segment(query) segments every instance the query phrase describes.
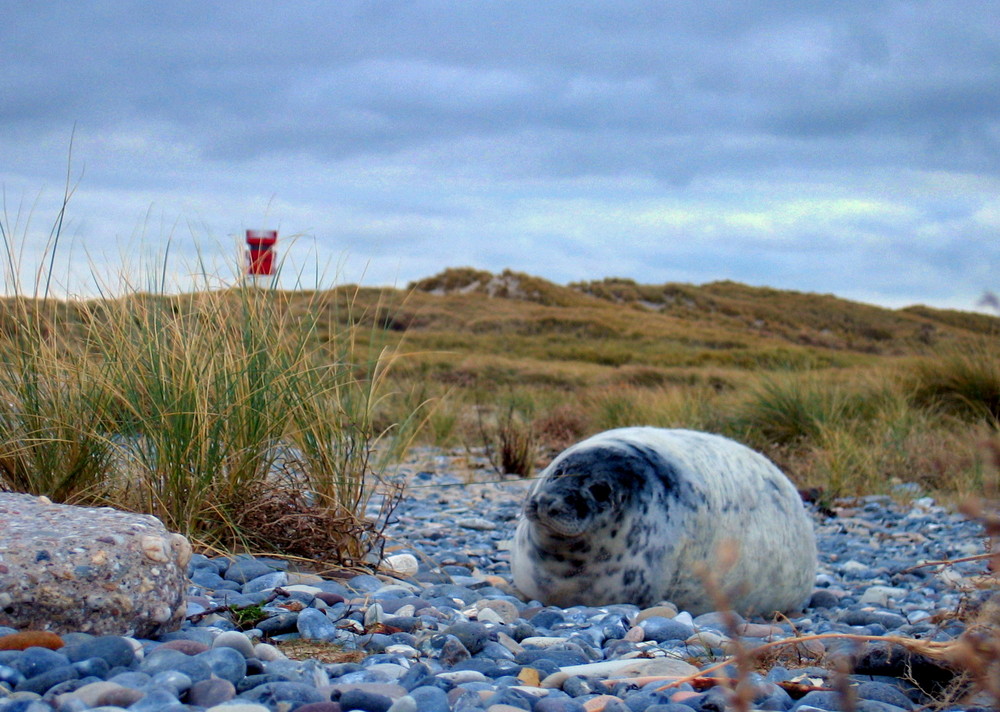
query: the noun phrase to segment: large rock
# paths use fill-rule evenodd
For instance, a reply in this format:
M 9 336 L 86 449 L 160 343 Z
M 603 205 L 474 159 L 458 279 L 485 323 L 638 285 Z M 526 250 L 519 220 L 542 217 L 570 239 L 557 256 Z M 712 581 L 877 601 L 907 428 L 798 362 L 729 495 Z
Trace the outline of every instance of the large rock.
M 111 508 L 91 508 L 54 504 L 46 498 L 14 493 L 0 493 L 0 626 L 61 632 L 82 631 L 99 635 L 128 635 L 146 638 L 179 629 L 185 612 L 186 568 L 191 555 L 191 545 L 182 535 L 169 533 L 156 517 L 119 511 Z

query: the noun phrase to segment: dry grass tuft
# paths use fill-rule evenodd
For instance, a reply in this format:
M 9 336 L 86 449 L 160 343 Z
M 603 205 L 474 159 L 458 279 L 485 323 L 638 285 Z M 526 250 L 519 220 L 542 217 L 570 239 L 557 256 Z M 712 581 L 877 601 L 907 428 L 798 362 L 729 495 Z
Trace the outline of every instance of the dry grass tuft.
M 293 660 L 303 660 L 314 659 L 326 664 L 355 663 L 362 661 L 367 655 L 362 650 L 345 650 L 340 646 L 329 642 L 299 639 L 279 642 L 277 646 L 286 656 Z

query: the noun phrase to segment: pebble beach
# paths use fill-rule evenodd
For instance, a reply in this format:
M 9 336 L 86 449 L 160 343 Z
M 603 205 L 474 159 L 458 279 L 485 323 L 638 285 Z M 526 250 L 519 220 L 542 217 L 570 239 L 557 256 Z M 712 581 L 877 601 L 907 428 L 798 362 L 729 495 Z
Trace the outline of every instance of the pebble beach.
M 0 712 L 118 712 L 264 712 L 272 710 L 311 712 L 518 712 L 721 712 L 729 709 L 894 711 L 919 709 L 950 684 L 951 673 L 930 656 L 907 655 L 880 638 L 891 636 L 944 644 L 961 636 L 967 624 L 953 614 L 986 598 L 975 584 L 986 572 L 984 561 L 929 566 L 925 563 L 973 556 L 984 552 L 983 527 L 915 492 L 907 499 L 878 496 L 836 502 L 832 512 L 813 511 L 820 559 L 814 594 L 801 616 L 745 619 L 718 611 L 696 617 L 665 602 L 643 609 L 627 604 L 562 609 L 523 599 L 511 586 L 509 546 L 528 481 L 499 478 L 472 458 L 418 448 L 394 476 L 405 479 L 408 487 L 387 528 L 386 567 L 381 573 L 325 577 L 274 558 L 242 556 L 191 559 L 188 619 L 181 630 L 153 640 L 68 633 L 57 649 L 0 650 Z M 730 661 L 734 654 L 787 639 L 823 636 L 772 648 L 749 669 Z M 945 710 L 996 709 L 982 695 L 943 702 Z M 258 615 L 250 622 L 232 611 L 259 605 Z M 0 641 L 15 630 L 0 628 Z

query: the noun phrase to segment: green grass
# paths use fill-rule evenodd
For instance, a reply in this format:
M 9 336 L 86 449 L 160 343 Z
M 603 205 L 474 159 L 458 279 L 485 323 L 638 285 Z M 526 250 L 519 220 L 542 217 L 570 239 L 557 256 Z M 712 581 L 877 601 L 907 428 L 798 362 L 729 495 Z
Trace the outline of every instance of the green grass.
M 562 287 L 528 275 L 457 269 L 414 284 L 407 290 L 361 288 L 353 285 L 289 292 L 235 288 L 172 296 L 134 291 L 87 302 L 46 299 L 44 269 L 35 287 L 0 302 L 2 351 L 0 485 L 77 501 L 108 501 L 157 514 L 178 530 L 215 542 L 240 540 L 264 547 L 277 533 L 254 535 L 245 505 L 269 485 L 264 475 L 280 464 L 311 497 L 289 492 L 287 501 L 308 502 L 336 518 L 360 513 L 383 467 L 414 438 L 448 447 L 475 446 L 500 454 L 499 470 L 529 471 L 562 446 L 606 428 L 639 425 L 701 429 L 727 434 L 760 449 L 784 466 L 794 480 L 841 493 L 890 490 L 894 482 L 913 481 L 929 491 L 967 492 L 991 474 L 977 461 L 981 440 L 992 438 L 997 422 L 999 318 L 920 308 L 893 311 L 831 297 L 722 283 L 703 285 L 642 285 L 614 279 Z M 275 462 L 289 448 L 295 460 Z
M 1000 423 L 1000 358 L 995 341 L 982 340 L 965 348 L 949 350 L 935 358 L 925 358 L 915 364 L 907 383 L 913 402 L 918 406 L 957 416 L 972 421 L 987 419 L 995 424 Z
M 3 300 L 0 310 L 0 488 L 44 495 L 58 501 L 112 505 L 157 516 L 169 527 L 208 547 L 288 549 L 307 539 L 309 556 L 356 564 L 380 544 L 380 523 L 365 519 L 366 504 L 382 484 L 380 475 L 388 457 L 404 449 L 422 409 L 417 406 L 397 422 L 376 426 L 374 415 L 391 385 L 386 378 L 395 356 L 381 329 L 345 290 L 316 290 L 307 293 L 240 287 L 172 295 L 131 290 L 84 302 L 62 302 L 48 297 L 48 278 L 26 291 L 16 280 L 18 251 L 9 225 L 3 224 L 3 236 L 7 257 L 7 283 L 30 293 Z M 300 503 L 310 516 L 276 530 L 272 521 L 287 503 Z M 256 505 L 265 493 L 278 511 L 264 512 Z M 387 488 L 389 508 L 399 492 Z M 60 230 L 56 227 L 50 249 L 56 249 Z

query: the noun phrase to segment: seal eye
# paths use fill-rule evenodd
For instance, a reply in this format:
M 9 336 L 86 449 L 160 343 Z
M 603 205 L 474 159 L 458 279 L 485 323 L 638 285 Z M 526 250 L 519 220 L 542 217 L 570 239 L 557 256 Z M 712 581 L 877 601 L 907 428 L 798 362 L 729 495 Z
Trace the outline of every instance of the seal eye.
M 611 497 L 611 489 L 606 483 L 597 483 L 589 487 L 589 494 L 597 503 L 604 503 Z

